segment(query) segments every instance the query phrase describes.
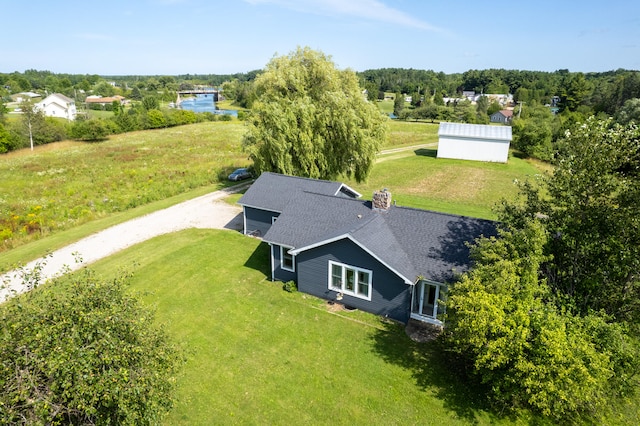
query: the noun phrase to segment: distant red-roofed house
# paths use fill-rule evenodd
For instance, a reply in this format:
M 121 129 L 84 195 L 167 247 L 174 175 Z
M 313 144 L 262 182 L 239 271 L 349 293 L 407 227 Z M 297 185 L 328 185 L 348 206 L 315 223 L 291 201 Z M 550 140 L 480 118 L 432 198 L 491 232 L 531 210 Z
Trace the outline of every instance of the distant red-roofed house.
M 121 103 L 125 100 L 124 96 L 116 95 L 112 97 L 89 96 L 85 99 L 85 103 L 90 104 L 97 104 L 104 105 L 114 103 L 112 102 L 117 101 Z
M 513 116 L 513 112 L 514 111 L 505 109 L 496 112 L 490 116 L 490 121 L 494 123 L 498 123 L 509 124 L 512 120 Z

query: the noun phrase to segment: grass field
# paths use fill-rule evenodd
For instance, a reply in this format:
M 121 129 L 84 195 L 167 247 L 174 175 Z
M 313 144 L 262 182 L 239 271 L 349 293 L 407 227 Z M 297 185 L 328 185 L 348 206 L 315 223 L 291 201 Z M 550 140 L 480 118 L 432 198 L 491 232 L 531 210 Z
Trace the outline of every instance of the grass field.
M 100 143 L 62 142 L 37 147 L 36 151 L 22 150 L 0 156 L 0 252 L 61 230 L 69 229 L 88 222 L 199 188 L 214 185 L 218 187 L 227 185 L 226 176 L 233 168 L 248 165 L 247 155 L 241 151 L 241 136 L 244 130 L 243 124 L 236 122 L 210 122 L 153 131 L 144 131 L 112 136 L 108 141 Z
M 418 122 L 406 122 L 391 120 L 389 122 L 389 137 L 383 149 L 389 149 L 407 146 L 411 146 L 434 143 L 438 143 L 438 133 L 439 125 L 430 123 Z
M 268 247 L 232 231 L 190 230 L 157 238 L 107 258 L 92 267 L 107 277 L 120 267 L 137 263 L 131 289 L 157 311 L 157 318 L 184 349 L 188 359 L 178 382 L 178 403 L 164 424 L 454 424 L 547 424 L 523 411 L 510 418 L 489 409 L 483 398 L 484 391 L 466 386 L 447 368 L 446 357 L 436 344 L 414 344 L 399 326 L 362 312 L 331 312 L 324 301 L 299 293 L 287 293 L 268 279 Z M 78 205 L 92 213 L 75 219 L 40 239 L 3 252 L 0 266 L 26 261 L 103 228 L 222 187 L 227 169 L 247 163 L 239 144 L 244 125 L 237 123 L 215 122 L 115 137 L 102 144 L 63 143 L 0 156 L 0 210 L 3 216 L 10 206 L 41 204 L 42 210 L 71 211 Z M 435 159 L 432 147 L 381 155 L 367 184 L 348 183 L 369 199 L 374 189 L 388 187 L 398 204 L 492 218 L 491 206 L 503 196 L 510 197 L 515 193 L 513 179 L 526 179 L 545 167 L 513 156 L 506 165 Z M 421 123 L 391 123 L 387 149 L 435 143 L 438 126 Z M 636 400 L 607 414 L 608 424 L 639 424 Z M 121 200 L 114 209 L 91 210 L 87 200 L 101 201 L 103 197 Z
M 106 277 L 123 265 L 138 261 L 131 289 L 141 294 L 145 302 L 156 309 L 157 317 L 186 352 L 188 360 L 178 383 L 178 403 L 165 424 L 311 424 L 362 425 L 417 424 L 512 424 L 513 419 L 496 419 L 484 406 L 478 390 L 462 386 L 445 367 L 441 353 L 434 345 L 413 343 L 405 334 L 402 327 L 361 312 L 331 312 L 324 301 L 299 293 L 287 293 L 276 283 L 268 281 L 268 246 L 231 231 L 189 230 L 149 241 L 99 262 L 94 269 Z
M 232 231 L 188 230 L 148 241 L 95 264 L 92 269 L 109 278 L 118 268 L 136 263 L 131 290 L 156 311 L 157 318 L 185 352 L 187 360 L 177 384 L 178 403 L 165 421 L 166 425 L 249 424 L 296 424 L 375 425 L 405 424 L 474 425 L 542 425 L 553 424 L 524 410 L 511 415 L 499 414 L 487 405 L 484 390 L 461 382 L 447 362 L 446 355 L 435 342 L 417 343 L 408 338 L 402 326 L 359 311 L 351 312 L 331 310 L 325 301 L 300 293 L 286 293 L 280 283 L 269 282 L 269 246 Z M 606 424 L 635 425 L 640 419 L 633 401 L 605 414 Z
M 539 163 L 525 160 L 511 156 L 507 164 L 452 160 L 446 159 L 436 159 L 436 148 L 421 148 L 380 157 L 368 181 L 364 184 L 346 180 L 348 184 L 358 190 L 366 198 L 370 198 L 375 190 L 386 188 L 391 192 L 395 201 L 400 205 L 483 218 L 496 219 L 494 208 L 502 199 L 514 199 L 519 191 L 513 180 L 524 180 L 542 172 L 546 167 Z
M 210 122 L 174 128 L 117 135 L 102 143 L 61 142 L 37 147 L 35 151 L 23 150 L 0 156 L 0 252 L 4 252 L 0 265 L 0 271 L 40 256 L 47 250 L 52 250 L 95 231 L 153 210 L 152 202 L 164 206 L 227 186 L 226 176 L 231 169 L 249 164 L 241 148 L 241 140 L 245 124 L 235 122 Z M 435 159 L 433 148 L 419 148 L 380 156 L 367 183 L 348 182 L 367 197 L 376 189 L 388 187 L 398 204 L 486 218 L 495 217 L 491 209 L 500 198 L 513 196 L 516 191 L 513 181 L 536 173 L 538 166 L 513 157 L 507 165 Z M 438 125 L 424 123 L 393 122 L 389 122 L 389 136 L 383 149 L 436 145 Z

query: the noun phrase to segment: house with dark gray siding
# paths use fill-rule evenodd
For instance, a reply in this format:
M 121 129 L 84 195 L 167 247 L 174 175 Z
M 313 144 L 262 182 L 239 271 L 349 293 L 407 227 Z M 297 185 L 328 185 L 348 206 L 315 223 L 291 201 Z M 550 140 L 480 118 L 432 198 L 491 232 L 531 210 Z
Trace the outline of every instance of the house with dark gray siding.
M 439 302 L 444 296 L 447 287 L 457 276 L 470 268 L 468 243 L 483 235 L 491 236 L 496 234 L 496 224 L 490 221 L 399 206 L 393 203 L 391 194 L 388 190 L 375 191 L 372 200 L 363 200 L 358 192 L 341 183 L 281 175 L 272 173 L 263 173 L 237 202 L 243 207 L 245 234 L 259 237 L 270 246 L 271 279 L 275 281 L 295 281 L 302 292 L 406 323 L 411 318 L 442 326 L 443 305 Z

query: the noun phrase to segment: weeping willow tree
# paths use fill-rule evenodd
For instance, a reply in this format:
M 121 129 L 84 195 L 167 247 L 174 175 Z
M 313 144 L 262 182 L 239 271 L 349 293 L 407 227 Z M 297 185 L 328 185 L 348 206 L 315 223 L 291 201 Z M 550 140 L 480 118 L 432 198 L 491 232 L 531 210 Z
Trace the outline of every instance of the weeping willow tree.
M 268 63 L 264 71 L 255 81 L 257 100 L 254 104 L 248 122 L 248 131 L 244 138 L 244 146 L 253 161 L 256 172 L 270 171 L 284 174 L 323 179 L 333 179 L 342 174 L 354 178 L 360 182 L 366 179 L 374 163 L 376 155 L 386 136 L 386 118 L 379 111 L 376 105 L 367 101 L 360 88 L 355 73 L 349 70 L 338 70 L 330 57 L 308 48 L 300 48 L 286 56 L 275 57 Z

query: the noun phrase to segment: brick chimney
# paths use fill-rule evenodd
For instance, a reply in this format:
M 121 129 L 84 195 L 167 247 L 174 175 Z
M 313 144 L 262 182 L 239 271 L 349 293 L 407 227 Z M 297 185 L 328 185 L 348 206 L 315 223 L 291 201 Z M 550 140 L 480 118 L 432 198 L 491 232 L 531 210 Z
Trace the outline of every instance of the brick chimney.
M 372 200 L 372 206 L 374 210 L 378 210 L 387 211 L 391 205 L 392 195 L 386 188 L 382 190 L 374 192 Z

